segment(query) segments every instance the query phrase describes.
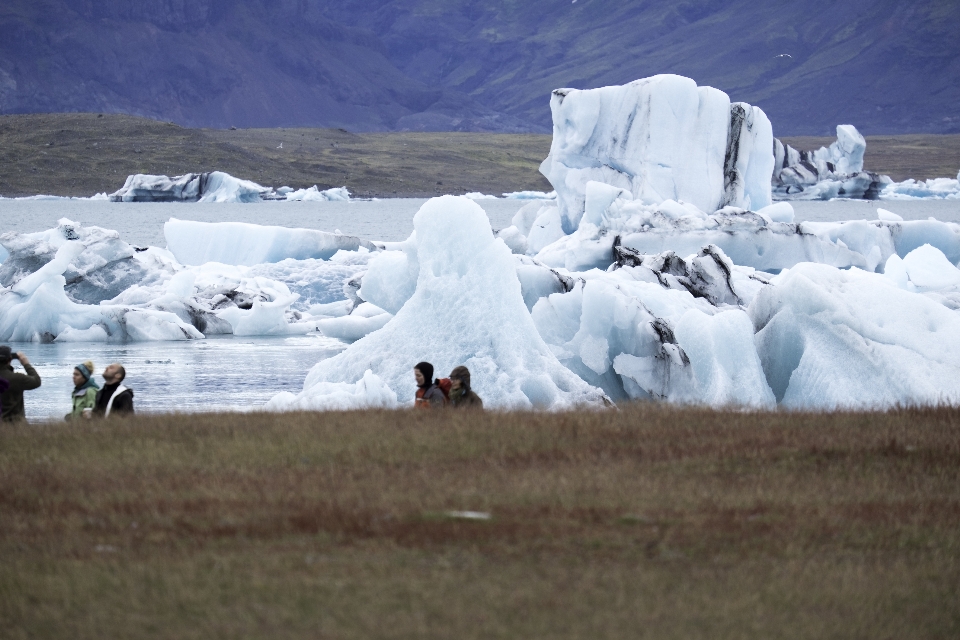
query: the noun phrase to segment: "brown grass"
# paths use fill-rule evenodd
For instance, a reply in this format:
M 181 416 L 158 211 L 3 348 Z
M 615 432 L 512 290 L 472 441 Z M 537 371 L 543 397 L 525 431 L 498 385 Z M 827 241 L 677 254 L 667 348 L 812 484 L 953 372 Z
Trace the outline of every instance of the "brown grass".
M 836 414 L 738 413 L 639 405 L 616 411 L 558 414 L 385 412 L 170 416 L 115 423 L 7 427 L 0 438 L 0 637 L 70 637 L 601 638 L 605 637 L 696 638 L 946 638 L 960 635 L 960 411 L 952 409 Z M 449 510 L 487 511 L 489 521 L 467 521 L 446 516 Z

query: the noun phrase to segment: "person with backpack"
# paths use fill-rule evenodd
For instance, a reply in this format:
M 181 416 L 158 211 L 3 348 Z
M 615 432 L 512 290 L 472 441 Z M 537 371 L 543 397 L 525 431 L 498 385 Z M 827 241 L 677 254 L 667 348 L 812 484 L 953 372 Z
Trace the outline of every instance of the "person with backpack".
M 483 409 L 483 404 L 481 398 L 472 390 L 470 382 L 470 371 L 464 366 L 458 366 L 451 372 L 449 377 L 451 384 L 449 395 L 450 406 L 453 408 L 462 408 Z
M 446 395 L 441 387 L 439 379 L 432 383 L 433 378 L 434 368 L 432 364 L 425 362 L 420 362 L 415 366 L 414 371 L 415 378 L 417 385 L 417 390 L 415 398 L 415 407 L 423 409 L 435 409 L 442 408 L 446 405 L 447 401 Z
M 65 416 L 65 420 L 73 420 L 85 417 L 89 418 L 96 405 L 96 399 L 99 386 L 93 378 L 94 366 L 92 362 L 86 361 L 74 367 L 73 376 L 73 382 L 75 387 L 72 393 L 72 401 L 73 407 L 71 412 Z
M 6 382 L 7 389 L 0 392 L 0 421 L 11 422 L 26 419 L 24 404 L 24 391 L 32 390 L 41 386 L 41 378 L 29 361 L 26 354 L 20 352 L 15 354 L 9 346 L 4 345 L 0 347 L 0 380 Z M 16 373 L 11 365 L 13 359 L 18 360 L 24 369 L 25 373 Z

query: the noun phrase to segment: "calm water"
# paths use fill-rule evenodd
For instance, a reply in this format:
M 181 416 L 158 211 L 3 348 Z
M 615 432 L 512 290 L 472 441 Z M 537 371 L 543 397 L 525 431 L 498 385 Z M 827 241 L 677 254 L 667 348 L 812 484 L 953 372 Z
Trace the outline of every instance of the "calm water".
M 342 233 L 372 240 L 399 241 L 407 238 L 413 228 L 412 219 L 426 199 L 388 199 L 375 201 L 328 202 L 270 202 L 255 204 L 213 203 L 120 203 L 76 200 L 34 201 L 0 200 L 0 231 L 33 232 L 57 227 L 57 220 L 65 217 L 74 221 L 118 231 L 124 241 L 139 246 L 166 246 L 163 234 L 163 224 L 170 218 L 207 222 L 230 221 L 332 231 L 339 229 Z M 495 230 L 509 226 L 513 216 L 527 201 L 499 199 L 476 201 L 487 213 Z
M 346 345 L 336 340 L 315 335 L 289 338 L 249 338 L 219 337 L 193 341 L 113 344 L 85 343 L 47 344 L 15 343 L 14 348 L 27 354 L 43 381 L 39 389 L 25 393 L 26 413 L 31 421 L 60 419 L 71 410 L 72 370 L 76 365 L 88 359 L 94 362 L 97 372 L 96 379 L 102 387 L 102 370 L 112 362 L 121 362 L 127 371 L 125 385 L 134 390 L 137 412 L 191 412 L 250 409 L 262 405 L 280 391 L 300 392 L 306 373 L 316 362 L 338 354 Z

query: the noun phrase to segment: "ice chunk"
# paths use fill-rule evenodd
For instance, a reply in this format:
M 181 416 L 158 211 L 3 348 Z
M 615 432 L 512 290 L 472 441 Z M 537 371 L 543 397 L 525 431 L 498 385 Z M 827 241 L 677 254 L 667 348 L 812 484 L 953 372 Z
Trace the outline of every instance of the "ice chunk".
M 890 178 L 863 170 L 863 159 L 866 143 L 863 137 L 853 125 L 837 125 L 837 140 L 829 146 L 813 151 L 799 151 L 776 140 L 774 144 L 776 162 L 773 172 L 774 197 L 778 199 L 815 200 L 825 200 L 834 198 L 877 199 L 886 186 L 892 182 Z
M 168 248 L 183 265 L 198 265 L 210 262 L 248 266 L 264 263 L 276 263 L 288 258 L 301 260 L 310 258 L 329 259 L 339 250 L 355 251 L 362 247 L 372 251 L 377 249 L 372 243 L 356 237 L 306 229 L 297 229 L 273 226 L 264 226 L 235 222 L 209 223 L 171 219 L 163 226 Z
M 484 194 L 480 192 L 471 192 L 463 195 L 463 197 L 473 200 L 495 200 L 498 198 L 493 195 Z
M 888 277 L 855 269 L 839 270 L 825 265 L 801 264 L 773 279 L 773 286 L 762 289 L 748 310 L 755 326 L 757 347 L 766 377 L 778 400 L 786 407 L 823 409 L 947 403 L 960 403 L 960 316 L 926 296 L 902 290 Z
M 877 209 L 878 218 L 879 220 L 891 222 L 902 222 L 903 218 L 897 214 L 882 208 Z
M 903 258 L 902 263 L 911 283 L 919 290 L 938 290 L 953 286 L 960 285 L 960 270 L 950 262 L 940 250 L 928 244 L 926 244 L 912 251 Z
M 145 267 L 135 256 L 135 249 L 121 240 L 117 232 L 93 226 L 84 226 L 65 218 L 59 220 L 57 228 L 35 233 L 21 234 L 10 232 L 0 235 L 0 242 L 9 252 L 9 257 L 0 268 L 0 285 L 11 286 L 52 259 L 59 249 L 67 243 L 75 240 L 84 248 L 76 254 L 62 272 L 67 281 L 66 292 L 69 298 L 76 302 L 87 303 L 97 303 L 115 296 L 125 289 L 146 277 Z
M 0 289 L 0 341 L 20 341 L 51 342 L 66 332 L 64 340 L 76 340 L 83 338 L 102 340 L 105 334 L 110 340 L 177 340 L 203 338 L 202 333 L 173 314 L 153 309 L 136 309 L 112 305 L 82 305 L 69 299 L 64 290 L 66 283 L 63 274 L 86 249 L 80 240 L 71 240 L 65 242 L 57 251 L 53 259 L 34 272 L 22 278 L 9 289 Z
M 390 409 L 398 406 L 396 393 L 371 371 L 366 370 L 360 380 L 354 383 L 320 382 L 311 389 L 312 393 L 296 395 L 286 392 L 277 395 L 266 404 L 265 409 L 277 411 L 311 410 L 316 411 L 339 411 L 368 408 L 379 408 Z
M 349 190 L 345 187 L 333 188 L 325 190 L 320 190 L 316 185 L 307 189 L 292 190 L 284 194 L 285 200 L 290 201 L 320 202 L 327 201 L 350 201 L 350 195 Z
M 763 406 L 773 406 L 773 397 L 765 380 L 753 342 L 752 324 L 739 308 L 715 322 L 711 317 L 719 311 L 703 298 L 696 298 L 684 287 L 674 288 L 661 281 L 646 267 L 625 267 L 612 272 L 587 272 L 569 293 L 558 293 L 539 300 L 533 308 L 532 316 L 541 334 L 562 362 L 585 380 L 601 387 L 613 398 L 658 399 L 681 403 L 698 402 Z M 662 274 L 671 268 L 661 266 Z
M 772 133 L 768 119 L 759 109 L 739 103 L 732 108 L 728 96 L 715 88 L 699 87 L 687 77 L 660 74 L 624 85 L 589 90 L 557 89 L 551 99 L 554 133 L 550 154 L 540 169 L 556 189 L 564 233 L 572 233 L 579 224 L 585 208 L 587 182 L 594 181 L 629 191 L 635 199 L 647 204 L 658 204 L 667 199 L 688 201 L 703 211 L 714 211 L 725 203 L 740 207 L 765 206 L 770 202 L 770 171 L 773 167 Z
M 879 195 L 880 199 L 885 200 L 943 199 L 950 200 L 960 199 L 960 172 L 956 178 L 938 178 L 921 181 L 910 179 L 897 183 L 889 183 L 885 185 Z
M 426 202 L 414 218 L 418 271 L 416 291 L 383 328 L 364 337 L 333 358 L 320 362 L 311 371 L 297 400 L 279 398 L 276 404 L 308 402 L 311 396 L 323 397 L 327 383 L 353 383 L 370 370 L 382 379 L 404 403 L 412 402 L 415 389 L 412 367 L 421 360 L 433 362 L 439 375 L 458 365 L 466 365 L 473 373 L 473 385 L 488 407 L 532 407 L 557 408 L 588 404 L 602 404 L 606 397 L 561 365 L 537 332 L 522 297 L 513 256 L 507 247 L 494 237 L 485 213 L 477 204 L 463 197 L 444 196 Z
M 502 197 L 506 199 L 527 200 L 555 200 L 557 197 L 557 191 L 548 192 L 532 191 L 523 191 L 503 193 Z
M 759 209 L 771 205 L 771 190 L 770 177 L 774 169 L 773 142 L 772 128 L 769 120 L 760 108 L 744 103 L 733 103 L 730 109 L 730 121 L 724 165 L 724 194 L 721 204 L 750 209 Z
M 172 178 L 166 176 L 138 174 L 128 176 L 123 187 L 109 196 L 110 200 L 116 202 L 170 202 L 174 201 L 195 202 L 259 202 L 274 195 L 273 190 L 250 181 L 239 179 L 223 172 L 215 171 L 196 174 L 190 173 Z
M 772 222 L 778 222 L 782 223 L 793 224 L 795 219 L 794 207 L 787 202 L 779 202 L 760 209 L 757 213 Z

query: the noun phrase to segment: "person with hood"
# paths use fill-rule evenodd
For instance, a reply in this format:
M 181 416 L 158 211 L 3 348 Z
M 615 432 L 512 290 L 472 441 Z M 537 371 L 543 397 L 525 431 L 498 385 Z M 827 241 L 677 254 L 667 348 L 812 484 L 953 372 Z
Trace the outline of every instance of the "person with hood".
M 418 389 L 416 393 L 415 406 L 417 408 L 429 409 L 434 408 L 443 408 L 447 401 L 445 396 L 439 385 L 439 380 L 432 382 L 433 378 L 434 368 L 432 364 L 425 362 L 420 362 L 415 366 L 414 371 L 415 378 Z
M 126 414 L 130 415 L 134 414 L 133 391 L 122 385 L 125 375 L 125 368 L 120 363 L 114 363 L 107 366 L 103 374 L 105 385 L 96 395 L 96 402 L 93 412 L 94 416 L 105 418 L 113 414 Z
M 41 379 L 27 357 L 25 353 L 14 353 L 9 346 L 3 345 L 0 349 L 0 380 L 6 383 L 7 389 L 0 392 L 0 420 L 10 422 L 26 419 L 25 414 L 23 392 L 41 387 Z M 12 359 L 18 359 L 26 373 L 16 373 L 11 365 Z
M 457 366 L 450 374 L 451 387 L 449 399 L 451 407 L 456 408 L 464 408 L 483 409 L 483 404 L 481 398 L 472 390 L 470 382 L 470 371 L 464 366 Z
M 86 361 L 76 366 L 73 372 L 73 382 L 75 387 L 72 393 L 73 407 L 71 413 L 64 416 L 67 421 L 84 417 L 89 418 L 92 411 L 96 405 L 96 398 L 99 386 L 93 378 L 94 366 L 91 361 Z

